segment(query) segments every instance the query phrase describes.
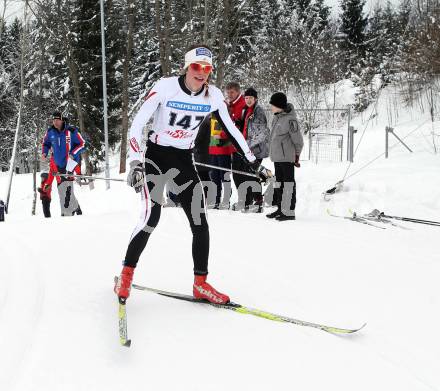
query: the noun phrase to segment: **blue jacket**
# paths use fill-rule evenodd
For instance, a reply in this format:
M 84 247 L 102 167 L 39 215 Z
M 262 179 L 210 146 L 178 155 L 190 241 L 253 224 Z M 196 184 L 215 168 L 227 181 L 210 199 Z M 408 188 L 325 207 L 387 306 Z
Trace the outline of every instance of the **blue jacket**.
M 42 153 L 47 156 L 50 149 L 52 149 L 52 153 L 56 164 L 59 168 L 65 168 L 67 164 L 69 154 L 75 161 L 79 162 L 81 153 L 84 151 L 85 146 L 85 142 L 78 129 L 73 126 L 64 123 L 64 129 L 60 131 L 53 126 L 49 127 L 44 137 L 42 147 Z

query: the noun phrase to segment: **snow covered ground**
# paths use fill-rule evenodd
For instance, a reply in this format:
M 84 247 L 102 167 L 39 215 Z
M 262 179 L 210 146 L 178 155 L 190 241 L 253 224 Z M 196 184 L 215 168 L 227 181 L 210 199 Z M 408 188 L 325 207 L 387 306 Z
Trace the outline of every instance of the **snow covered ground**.
M 439 362 L 440 294 L 438 283 L 440 272 L 440 228 L 407 223 L 408 230 L 392 227 L 383 230 L 328 216 L 327 207 L 337 214 L 346 214 L 350 208 L 362 213 L 377 208 L 391 214 L 440 221 L 440 154 L 435 155 L 428 142 L 430 126 L 428 122 L 405 140 L 415 153 L 410 153 L 400 146 L 393 149 L 388 160 L 380 158 L 346 181 L 344 188 L 328 202 L 322 200 L 321 193 L 343 178 L 347 164 L 315 164 L 304 161 L 297 173 L 298 193 L 297 222 L 271 222 L 262 215 L 210 210 L 209 217 L 211 234 L 210 281 L 239 303 L 306 320 L 344 327 L 355 327 L 367 322 L 367 326 L 357 334 L 343 337 L 289 324 L 282 324 L 200 305 L 176 301 L 146 292 L 133 291 L 127 305 L 128 332 L 133 344 L 129 349 L 119 346 L 117 320 L 117 301 L 112 289 L 113 276 L 119 272 L 129 237 L 138 217 L 138 195 L 124 184 L 115 182 L 107 192 L 103 182 L 96 182 L 96 190 L 75 187 L 84 215 L 72 218 L 59 218 L 58 197 L 54 194 L 52 204 L 53 219 L 43 219 L 40 203 L 37 216 L 31 217 L 32 179 L 30 175 L 15 175 L 9 213 L 0 229 L 0 391 L 107 390 L 137 389 L 203 391 L 248 389 L 253 390 L 281 389 L 357 391 L 364 390 L 440 390 Z M 169 208 L 163 211 L 161 220 L 136 270 L 135 281 L 143 285 L 191 294 L 192 275 L 191 234 L 182 210 Z M 381 104 L 378 115 L 368 128 L 348 177 L 384 151 L 385 104 Z M 395 132 L 404 137 L 429 118 L 402 110 Z M 0 195 L 5 193 L 7 177 L 0 175 Z M 362 118 L 357 118 L 357 142 L 363 129 Z

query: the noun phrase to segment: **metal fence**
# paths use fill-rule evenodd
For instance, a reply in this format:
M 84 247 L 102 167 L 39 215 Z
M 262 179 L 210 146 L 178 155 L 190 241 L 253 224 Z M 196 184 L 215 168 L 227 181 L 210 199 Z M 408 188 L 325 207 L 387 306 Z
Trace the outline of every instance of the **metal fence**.
M 310 132 L 308 137 L 309 143 L 309 160 L 310 160 L 316 163 L 321 162 L 342 162 L 343 150 L 343 135 L 339 134 L 320 133 Z
M 332 109 L 296 109 L 299 124 L 304 136 L 304 151 L 308 151 L 308 157 L 307 153 L 303 153 L 301 158 L 310 160 L 316 163 L 323 162 L 342 162 L 345 148 L 348 160 L 352 161 L 352 157 L 349 152 L 353 147 L 353 136 L 356 131 L 350 126 L 351 116 L 350 107 L 342 109 L 338 108 Z M 265 111 L 270 128 L 274 116 L 268 107 Z M 344 146 L 344 134 L 347 134 L 347 147 Z

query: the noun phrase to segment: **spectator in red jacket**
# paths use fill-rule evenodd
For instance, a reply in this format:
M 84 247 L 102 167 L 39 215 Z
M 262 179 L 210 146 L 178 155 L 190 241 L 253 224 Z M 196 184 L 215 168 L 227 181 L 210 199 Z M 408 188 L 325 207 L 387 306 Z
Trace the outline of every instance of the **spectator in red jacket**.
M 237 128 L 241 130 L 243 123 L 242 117 L 243 111 L 246 107 L 246 103 L 244 97 L 241 93 L 241 88 L 239 82 L 229 82 L 226 86 L 226 91 L 227 99 L 226 101 L 230 115 Z
M 46 218 L 50 218 L 51 216 L 50 210 L 51 196 L 52 184 L 54 179 L 54 175 L 57 171 L 57 167 L 54 161 L 53 155 L 51 156 L 49 166 L 49 172 L 41 172 L 41 186 L 37 189 L 40 194 L 40 200 L 42 201 L 43 213 Z M 59 183 L 61 179 L 60 177 L 56 177 L 57 179 L 57 183 Z

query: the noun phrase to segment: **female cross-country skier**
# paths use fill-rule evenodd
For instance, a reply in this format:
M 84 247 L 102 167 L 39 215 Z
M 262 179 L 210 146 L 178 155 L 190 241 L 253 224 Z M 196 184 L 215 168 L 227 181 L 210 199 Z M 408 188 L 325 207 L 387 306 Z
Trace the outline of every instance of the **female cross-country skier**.
M 237 149 L 247 160 L 252 168 L 257 172 L 259 165 L 242 135 L 231 120 L 221 90 L 207 82 L 213 69 L 211 50 L 205 45 L 194 45 L 186 52 L 182 76 L 161 78 L 150 91 L 131 125 L 129 137 L 130 152 L 129 156 L 130 168 L 127 179 L 128 184 L 143 193 L 144 209 L 140 220 L 131 237 L 126 253 L 121 274 L 115 284 L 114 290 L 119 298 L 125 299 L 129 297 L 134 270 L 152 232 L 160 219 L 163 188 L 166 182 L 172 180 L 179 190 L 179 200 L 188 219 L 193 236 L 192 249 L 194 268 L 193 294 L 195 298 L 207 300 L 216 303 L 229 303 L 229 297 L 213 288 L 207 281 L 209 246 L 209 232 L 202 186 L 194 165 L 192 151 L 199 127 L 206 116 L 212 112 L 218 119 L 223 129 L 227 132 Z M 149 133 L 145 155 L 145 164 L 142 164 L 144 154 L 141 150 L 143 129 L 152 116 L 154 116 L 153 131 Z

